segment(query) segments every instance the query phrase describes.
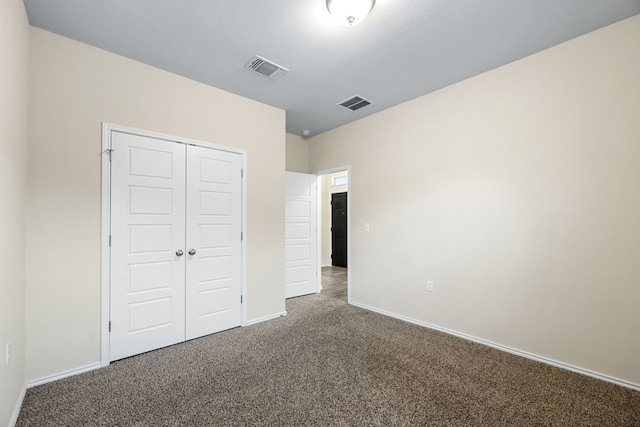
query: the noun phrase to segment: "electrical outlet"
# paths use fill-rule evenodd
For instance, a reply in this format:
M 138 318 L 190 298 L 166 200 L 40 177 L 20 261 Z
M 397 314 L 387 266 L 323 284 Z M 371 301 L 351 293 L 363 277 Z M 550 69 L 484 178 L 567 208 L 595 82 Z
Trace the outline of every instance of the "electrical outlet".
M 8 341 L 5 348 L 5 364 L 8 366 L 10 362 L 11 350 L 11 345 L 10 341 Z
M 427 291 L 429 292 L 433 292 L 433 281 L 428 280 L 427 283 Z

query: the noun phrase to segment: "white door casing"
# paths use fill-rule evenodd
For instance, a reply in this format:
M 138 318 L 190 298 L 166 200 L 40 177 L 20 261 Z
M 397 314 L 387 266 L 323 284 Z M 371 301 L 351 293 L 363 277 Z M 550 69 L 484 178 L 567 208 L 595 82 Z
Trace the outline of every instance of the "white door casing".
M 112 137 L 112 160 L 111 235 L 112 239 L 111 256 L 111 317 L 112 321 L 110 359 L 114 360 L 184 341 L 185 309 L 184 280 L 185 270 L 185 257 L 176 255 L 176 251 L 184 250 L 185 192 L 185 145 L 125 133 L 113 132 Z
M 102 365 L 106 366 L 111 361 L 241 325 L 245 322 L 241 297 L 244 287 L 244 263 L 246 246 L 241 237 L 245 226 L 243 169 L 246 161 L 244 151 L 211 146 L 194 141 L 104 124 L 103 129 L 103 230 L 102 308 L 103 312 Z
M 241 259 L 240 255 L 241 229 L 241 200 L 240 196 L 242 167 L 240 154 L 213 150 L 189 145 L 187 155 L 187 234 L 186 299 L 187 303 L 186 340 L 238 326 L 241 322 L 240 302 L 241 298 Z
M 317 273 L 317 198 L 316 175 L 291 172 L 286 172 L 285 209 L 285 297 L 289 298 L 318 292 Z

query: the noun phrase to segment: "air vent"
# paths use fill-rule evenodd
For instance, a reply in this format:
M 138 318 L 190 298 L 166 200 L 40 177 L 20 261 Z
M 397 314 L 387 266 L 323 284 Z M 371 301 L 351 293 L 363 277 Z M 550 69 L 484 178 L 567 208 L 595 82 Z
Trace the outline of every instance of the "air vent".
M 289 70 L 274 63 L 257 55 L 248 62 L 245 67 L 256 72 L 263 76 L 273 80 L 277 80 L 289 71 Z
M 356 111 L 360 109 L 369 105 L 373 104 L 373 102 L 366 99 L 358 95 L 355 95 L 337 104 L 338 105 L 348 109 L 352 111 Z

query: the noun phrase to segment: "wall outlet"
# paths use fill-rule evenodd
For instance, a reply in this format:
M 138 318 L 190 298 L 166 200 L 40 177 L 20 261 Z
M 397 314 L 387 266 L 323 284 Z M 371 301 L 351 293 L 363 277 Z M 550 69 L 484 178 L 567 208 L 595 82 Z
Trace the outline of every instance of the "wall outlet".
M 8 366 L 10 362 L 11 350 L 11 344 L 9 340 L 6 344 L 5 351 L 5 364 Z
M 427 291 L 429 292 L 433 292 L 433 281 L 428 280 L 427 283 Z

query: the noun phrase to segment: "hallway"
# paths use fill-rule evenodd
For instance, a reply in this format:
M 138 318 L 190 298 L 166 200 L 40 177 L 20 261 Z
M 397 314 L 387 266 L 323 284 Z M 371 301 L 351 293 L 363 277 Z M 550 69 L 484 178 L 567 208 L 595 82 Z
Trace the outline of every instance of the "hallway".
M 331 266 L 322 267 L 322 289 L 321 294 L 328 297 L 340 300 L 344 302 L 348 302 L 348 270 L 347 268 Z

